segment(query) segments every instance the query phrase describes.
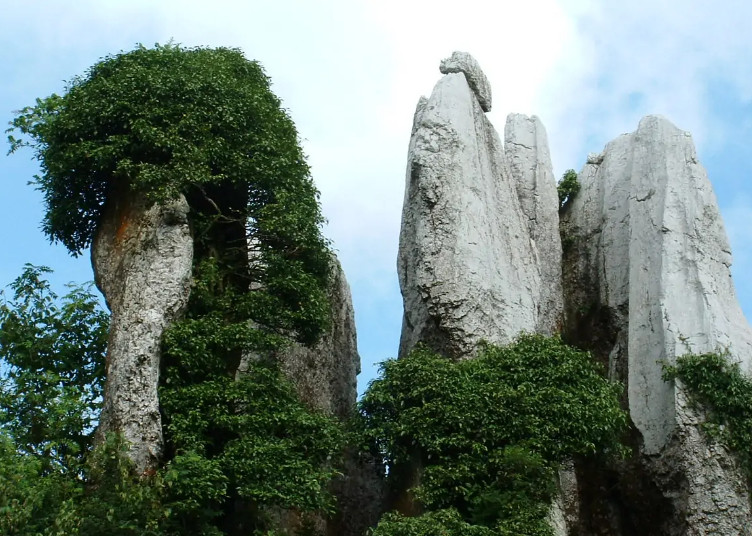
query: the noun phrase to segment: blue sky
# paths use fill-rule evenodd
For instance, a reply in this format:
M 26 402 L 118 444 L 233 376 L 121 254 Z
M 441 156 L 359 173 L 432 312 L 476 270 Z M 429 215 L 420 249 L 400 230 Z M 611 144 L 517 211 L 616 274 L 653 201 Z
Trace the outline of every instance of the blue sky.
M 438 62 L 454 50 L 466 50 L 476 57 L 490 79 L 495 99 L 490 119 L 502 131 L 507 112 L 536 113 L 547 127 L 556 176 L 570 168 L 581 169 L 588 152 L 598 152 L 612 137 L 635 129 L 641 115 L 659 112 L 692 133 L 719 200 L 734 253 L 733 271 L 741 304 L 748 318 L 752 318 L 752 151 L 752 70 L 750 66 L 752 3 L 742 0 L 712 3 L 701 0 L 628 1 L 546 0 L 515 2 L 420 0 L 325 0 L 227 1 L 77 0 L 6 3 L 0 15 L 0 124 L 7 125 L 15 111 L 65 87 L 64 83 L 107 54 L 171 40 L 186 46 L 226 46 L 242 48 L 248 58 L 261 61 L 298 127 L 329 223 L 325 232 L 332 239 L 352 287 L 363 367 L 360 390 L 375 374 L 375 363 L 396 354 L 402 310 L 395 268 L 408 141 L 415 103 L 439 79 Z M 54 267 L 53 284 L 93 279 L 88 254 L 73 260 L 62 247 L 49 244 L 39 229 L 43 208 L 39 193 L 26 184 L 38 170 L 28 151 L 5 157 L 7 146 L 0 154 L 0 286 L 12 281 L 26 262 Z

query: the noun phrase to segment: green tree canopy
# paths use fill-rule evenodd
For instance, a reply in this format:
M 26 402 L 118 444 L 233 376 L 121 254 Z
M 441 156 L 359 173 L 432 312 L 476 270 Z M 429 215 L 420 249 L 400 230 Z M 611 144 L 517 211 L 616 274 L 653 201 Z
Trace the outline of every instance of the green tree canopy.
M 618 397 L 622 387 L 605 379 L 589 354 L 563 344 L 560 339 L 526 334 L 507 347 L 485 345 L 474 360 L 452 361 L 423 348 L 415 350 L 405 358 L 383 362 L 381 376 L 372 382 L 360 403 L 365 433 L 389 467 L 388 480 L 397 497 L 409 490 L 427 512 L 421 519 L 387 515 L 373 534 L 380 536 L 399 536 L 431 534 L 516 535 L 541 536 L 551 534 L 546 518 L 555 489 L 553 477 L 559 464 L 569 457 L 622 453 L 620 439 L 627 426 L 627 414 L 620 409 Z
M 135 191 L 156 202 L 182 193 L 189 199 L 197 265 L 215 264 L 211 292 L 231 286 L 244 295 L 250 288 L 263 289 L 247 306 L 255 311 L 254 321 L 269 328 L 296 332 L 306 343 L 316 339 L 326 322 L 328 308 L 323 291 L 329 272 L 328 246 L 319 229 L 323 221 L 315 188 L 292 121 L 270 88 L 270 82 L 259 63 L 247 60 L 238 49 L 186 48 L 170 44 L 107 56 L 68 84 L 64 95 L 52 95 L 19 112 L 10 127 L 11 153 L 23 146 L 31 146 L 42 168 L 36 182 L 47 203 L 42 228 L 52 240 L 62 242 L 75 256 L 91 244 L 108 199 Z
M 27 265 L 22 274 L 10 286 L 12 293 L 8 298 L 0 291 L 0 429 L 12 436 L 20 453 L 36 456 L 41 460 L 45 471 L 64 470 L 80 463 L 91 446 L 93 429 L 98 416 L 103 384 L 105 353 L 109 318 L 88 287 L 74 286 L 60 300 L 43 277 L 50 269 Z
M 248 191 L 248 216 L 255 220 L 260 238 L 266 238 L 266 220 L 284 219 L 279 204 L 293 205 L 299 214 L 294 221 L 275 221 L 285 230 L 288 238 L 321 240 L 311 233 L 321 221 L 316 201 L 317 193 L 309 177 L 309 169 L 299 146 L 295 126 L 270 89 L 270 82 L 259 64 L 248 60 L 236 49 L 185 48 L 168 44 L 105 57 L 83 76 L 72 79 L 62 97 L 54 94 L 21 111 L 12 123 L 12 130 L 27 135 L 20 139 L 10 136 L 11 152 L 24 145 L 33 146 L 43 172 L 37 179 L 48 206 L 43 230 L 77 254 L 90 243 L 107 197 L 123 185 L 159 199 L 217 184 L 241 185 Z

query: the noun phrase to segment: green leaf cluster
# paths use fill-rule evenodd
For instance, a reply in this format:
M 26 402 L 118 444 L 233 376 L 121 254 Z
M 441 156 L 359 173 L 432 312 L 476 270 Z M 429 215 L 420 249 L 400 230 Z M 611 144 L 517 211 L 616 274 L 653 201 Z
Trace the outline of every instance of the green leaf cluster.
M 564 345 L 560 339 L 526 334 L 507 347 L 483 345 L 475 359 L 452 361 L 421 347 L 402 359 L 383 362 L 380 378 L 372 382 L 360 403 L 365 438 L 378 450 L 389 468 L 388 480 L 396 491 L 414 486 L 412 492 L 427 512 L 454 510 L 463 522 L 487 528 L 490 534 L 549 534 L 546 518 L 554 491 L 554 475 L 559 463 L 572 456 L 617 455 L 623 451 L 619 441 L 628 421 L 617 400 L 622 387 L 605 379 L 589 354 Z M 382 527 L 377 535 L 423 534 L 412 529 L 389 530 Z M 391 517 L 389 523 L 413 527 L 423 521 Z
M 736 454 L 749 479 L 752 479 L 752 380 L 742 373 L 738 363 L 734 362 L 728 354 L 722 353 L 690 354 L 679 357 L 675 365 L 664 367 L 664 380 L 681 380 L 695 400 L 707 411 L 708 420 L 704 425 L 704 429 L 711 437 L 724 443 Z
M 60 241 L 77 254 L 91 242 L 105 202 L 112 193 L 131 189 L 144 193 L 154 200 L 173 198 L 178 193 L 190 194 L 214 185 L 236 185 L 245 193 L 246 215 L 254 221 L 262 240 L 300 241 L 309 238 L 310 225 L 301 221 L 303 217 L 320 224 L 315 188 L 297 138 L 296 128 L 270 88 L 269 80 L 258 63 L 246 60 L 240 51 L 234 49 L 186 48 L 171 44 L 149 48 L 141 46 L 132 51 L 108 56 L 68 83 L 65 94 L 37 100 L 36 105 L 23 109 L 12 122 L 10 131 L 22 133 L 23 138 L 10 137 L 11 151 L 30 144 L 43 169 L 37 183 L 45 196 L 47 211 L 43 227 L 52 239 Z
M 578 180 L 577 174 L 573 169 L 569 169 L 564 174 L 561 181 L 558 183 L 557 188 L 560 210 L 564 208 L 577 194 L 579 191 L 581 186 Z
M 247 60 L 238 49 L 189 48 L 168 44 L 107 56 L 69 83 L 63 96 L 53 95 L 19 112 L 9 128 L 12 152 L 25 145 L 31 146 L 42 168 L 36 184 L 45 195 L 46 211 L 42 229 L 53 239 L 61 242 L 77 255 L 91 243 L 106 204 L 136 192 L 157 203 L 184 193 L 189 202 L 197 265 L 196 279 L 202 279 L 201 264 L 212 260 L 219 273 L 212 279 L 213 289 L 232 287 L 240 294 L 255 294 L 243 304 L 249 318 L 264 329 L 292 334 L 307 344 L 315 340 L 327 324 L 328 308 L 324 290 L 329 272 L 329 251 L 319 229 L 323 223 L 316 191 L 293 123 L 270 88 L 270 82 L 259 63 Z
M 229 512 L 239 500 L 245 501 L 246 516 L 261 534 L 268 530 L 263 507 L 295 508 L 300 511 L 332 512 L 333 502 L 327 486 L 334 474 L 343 436 L 340 423 L 303 405 L 293 387 L 270 359 L 253 362 L 239 379 L 230 374 L 222 357 L 250 332 L 242 347 L 260 349 L 260 341 L 272 348 L 274 344 L 252 329 L 243 334 L 220 323 L 206 326 L 198 319 L 180 326 L 171 336 L 186 339 L 185 362 L 168 367 L 161 393 L 169 455 L 167 463 L 154 474 L 143 478 L 132 474 L 125 443 L 115 434 L 93 449 L 93 432 L 101 402 L 108 317 L 87 287 L 73 287 L 60 299 L 43 278 L 48 269 L 29 266 L 10 287 L 12 294 L 0 307 L 0 535 L 152 535 L 221 534 Z M 189 332 L 196 324 L 207 331 Z
M 42 276 L 50 272 L 49 268 L 26 265 L 22 274 L 10 285 L 11 297 L 0 292 L 0 408 L 0 428 L 10 435 L 21 453 L 35 456 L 46 473 L 77 467 L 91 447 L 93 431 L 101 404 L 109 316 L 103 310 L 89 287 L 71 286 L 65 296 L 59 299 Z
M 238 379 L 220 376 L 179 388 L 162 387 L 161 400 L 167 421 L 166 434 L 170 446 L 177 454 L 171 463 L 173 472 L 182 466 L 183 477 L 174 480 L 190 493 L 197 487 L 186 480 L 186 471 L 193 463 L 198 468 L 211 466 L 219 477 L 215 486 L 205 488 L 214 494 L 212 500 L 218 506 L 241 498 L 255 507 L 272 506 L 310 511 L 332 512 L 334 504 L 326 486 L 335 474 L 335 458 L 342 448 L 342 428 L 334 419 L 304 406 L 290 384 L 274 364 L 259 362 L 254 364 Z M 193 470 L 198 477 L 202 471 Z

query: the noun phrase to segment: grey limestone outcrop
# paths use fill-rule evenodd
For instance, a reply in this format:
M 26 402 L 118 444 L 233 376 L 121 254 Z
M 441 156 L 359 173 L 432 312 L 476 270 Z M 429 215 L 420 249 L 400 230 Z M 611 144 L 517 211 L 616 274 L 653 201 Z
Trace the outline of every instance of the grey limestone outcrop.
M 623 135 L 608 144 L 601 155 L 591 155 L 579 176 L 581 188 L 562 218 L 562 232 L 566 242 L 565 269 L 568 327 L 573 333 L 580 332 L 580 341 L 600 352 L 612 376 L 626 384 L 628 410 L 638 434 L 643 468 L 665 498 L 670 498 L 674 512 L 666 526 L 678 527 L 676 534 L 752 534 L 748 489 L 735 461 L 722 447 L 709 441 L 700 431 L 701 414 L 689 402 L 681 385 L 664 381 L 662 363 L 673 363 L 681 354 L 726 351 L 748 373 L 752 364 L 752 333 L 737 302 L 730 272 L 731 253 L 713 190 L 697 155 L 690 135 L 658 115 L 644 118 L 634 133 Z M 670 528 L 659 533 L 674 534 Z
M 357 376 L 360 372 L 360 357 L 358 353 L 354 314 L 349 286 L 338 260 L 332 255 L 330 279 L 328 294 L 332 312 L 330 327 L 315 345 L 311 347 L 295 344 L 280 353 L 279 358 L 281 368 L 294 384 L 301 399 L 308 404 L 342 419 L 349 418 L 356 401 L 357 391 Z
M 548 281 L 557 268 L 541 267 L 542 258 L 531 235 L 531 227 L 543 244 L 558 242 L 558 202 L 542 194 L 538 204 L 520 200 L 519 190 L 535 196 L 526 186 L 518 188 L 516 181 L 530 181 L 533 189 L 553 175 L 542 169 L 550 166 L 543 129 L 533 138 L 541 144 L 516 160 L 521 166 L 511 171 L 499 136 L 485 115 L 477 94 L 470 85 L 465 71 L 456 73 L 443 62 L 442 72 L 449 72 L 436 85 L 429 99 L 421 98 L 417 107 L 409 149 L 407 176 L 398 261 L 398 272 L 405 310 L 400 350 L 402 356 L 420 341 L 445 354 L 457 357 L 471 357 L 480 340 L 499 343 L 508 343 L 521 332 L 553 332 L 561 311 L 561 297 L 552 298 L 559 304 L 558 310 L 542 312 L 542 301 L 550 301 L 561 278 L 557 273 Z M 513 139 L 526 139 L 527 122 L 512 123 L 509 136 Z M 525 160 L 529 158 L 540 163 L 529 178 Z M 467 63 L 479 72 L 476 61 L 463 59 Z M 541 225 L 531 224 L 531 217 L 540 219 Z M 466 56 L 452 55 L 457 63 Z M 555 188 L 553 182 L 545 188 Z
M 409 150 L 398 264 L 404 309 L 400 356 L 420 342 L 451 358 L 471 357 L 479 340 L 506 344 L 522 331 L 550 334 L 562 331 L 569 341 L 587 349 L 607 366 L 609 376 L 627 386 L 623 401 L 630 414 L 635 457 L 608 467 L 579 462 L 563 468 L 559 476 L 560 493 L 552 507 L 551 522 L 557 534 L 576 533 L 690 535 L 713 534 L 752 534 L 748 483 L 734 455 L 702 433 L 705 411 L 691 400 L 681 383 L 664 381 L 663 366 L 685 353 L 726 352 L 748 375 L 752 370 L 752 332 L 737 302 L 730 272 L 731 254 L 715 196 L 689 135 L 658 115 L 644 118 L 634 133 L 619 136 L 600 153 L 590 153 L 579 177 L 582 189 L 560 211 L 545 129 L 538 118 L 512 114 L 507 119 L 503 144 L 483 112 L 490 109 L 490 88 L 476 61 L 463 52 L 441 62 L 442 77 L 429 98 L 421 98 L 416 110 Z
M 106 207 L 92 247 L 92 261 L 97 285 L 105 297 L 111 316 L 106 365 L 107 380 L 98 432 L 100 438 L 107 432 L 119 432 L 129 444 L 129 455 L 138 474 L 155 469 L 162 454 L 162 433 L 158 394 L 162 334 L 169 324 L 180 315 L 188 302 L 192 272 L 193 244 L 188 223 L 188 204 L 182 195 L 170 202 L 159 204 L 149 203 L 141 195 L 126 193 L 120 196 L 112 196 Z

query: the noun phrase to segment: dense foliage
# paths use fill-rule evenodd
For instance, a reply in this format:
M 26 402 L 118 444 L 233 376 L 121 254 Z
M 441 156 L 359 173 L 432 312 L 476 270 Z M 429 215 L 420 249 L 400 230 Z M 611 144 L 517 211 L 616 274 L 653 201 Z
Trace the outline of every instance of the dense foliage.
M 752 381 L 742 373 L 738 364 L 725 354 L 710 353 L 698 355 L 691 354 L 679 357 L 675 365 L 665 367 L 665 379 L 672 380 L 679 379 L 684 383 L 693 397 L 707 410 L 708 420 L 704 425 L 705 430 L 714 438 L 723 441 L 739 458 L 747 474 L 748 478 L 752 479 Z
M 69 83 L 64 96 L 52 95 L 21 111 L 13 121 L 10 135 L 11 151 L 30 145 L 42 167 L 36 183 L 46 198 L 45 232 L 77 255 L 90 244 L 109 203 L 141 196 L 158 203 L 184 194 L 189 204 L 194 250 L 193 286 L 186 316 L 172 325 L 164 337 L 160 395 L 167 452 L 163 467 L 148 479 L 135 481 L 127 461 L 127 448 L 114 436 L 89 457 L 89 464 L 79 471 L 83 499 L 68 504 L 82 534 L 141 534 L 136 529 L 158 534 L 243 533 L 268 530 L 265 509 L 273 507 L 326 512 L 333 507 L 326 489 L 340 448 L 338 424 L 303 405 L 276 366 L 276 355 L 292 339 L 313 344 L 329 323 L 329 305 L 326 297 L 331 257 L 320 228 L 322 221 L 318 199 L 295 129 L 259 64 L 246 60 L 238 50 L 156 46 L 105 57 L 85 74 Z
M 578 180 L 577 174 L 573 169 L 569 169 L 564 174 L 560 182 L 558 183 L 557 188 L 560 209 L 564 208 L 576 195 L 579 191 L 581 186 Z
M 296 128 L 269 87 L 269 80 L 258 63 L 247 61 L 239 50 L 194 48 L 165 45 L 108 56 L 90 68 L 86 76 L 73 78 L 63 96 L 53 95 L 21 111 L 11 125 L 29 140 L 10 137 L 12 151 L 23 145 L 32 145 L 43 170 L 37 181 L 48 206 L 43 228 L 53 239 L 62 241 L 72 252 L 79 252 L 91 242 L 106 198 L 123 185 L 148 194 L 152 199 L 163 199 L 218 184 L 240 185 L 248 194 L 248 214 L 254 221 L 260 236 L 269 232 L 277 238 L 312 238 L 310 221 L 319 222 L 316 192 L 297 139 Z
M 91 437 L 100 403 L 108 316 L 103 312 L 93 294 L 76 286 L 59 300 L 42 276 L 46 270 L 29 266 L 11 286 L 13 297 L 0 306 L 0 379 L 2 388 L 0 410 L 0 533 L 10 535 L 62 534 L 103 535 L 142 535 L 224 534 L 221 528 L 228 505 L 242 497 L 257 507 L 293 507 L 305 511 L 331 511 L 333 504 L 325 485 L 335 472 L 333 458 L 340 450 L 341 429 L 333 420 L 302 405 L 293 388 L 272 363 L 253 363 L 238 382 L 225 375 L 210 376 L 211 381 L 165 390 L 162 402 L 171 418 L 167 434 L 175 450 L 168 463 L 156 474 L 142 479 L 131 474 L 125 446 L 115 435 L 93 450 Z M 263 511 L 251 515 L 249 531 L 265 529 Z
M 618 397 L 621 387 L 604 379 L 589 354 L 564 345 L 559 339 L 529 334 L 508 347 L 483 346 L 475 359 L 454 362 L 425 349 L 417 349 L 404 359 L 384 362 L 380 379 L 373 381 L 360 404 L 365 434 L 381 454 L 389 468 L 388 480 L 395 491 L 412 493 L 426 513 L 417 519 L 394 514 L 382 521 L 375 533 L 380 536 L 435 534 L 542 535 L 551 532 L 546 520 L 554 490 L 554 473 L 559 463 L 569 457 L 621 453 L 619 439 L 627 424 L 626 414 L 619 408 Z
M 329 260 L 327 245 L 320 232 L 322 220 L 316 192 L 293 123 L 270 88 L 270 82 L 258 63 L 246 60 L 240 51 L 232 49 L 185 48 L 174 45 L 156 46 L 105 57 L 81 77 L 73 78 L 63 96 L 54 94 L 21 111 L 13 121 L 10 135 L 11 151 L 31 145 L 42 168 L 36 184 L 44 194 L 47 208 L 42 228 L 76 255 L 91 243 L 108 198 L 136 193 L 157 201 L 183 194 L 189 199 L 198 265 L 211 256 L 222 276 L 212 278 L 215 286 L 229 283 L 243 295 L 245 315 L 265 328 L 293 333 L 306 342 L 314 341 L 326 324 L 327 306 L 323 290 L 328 276 Z

